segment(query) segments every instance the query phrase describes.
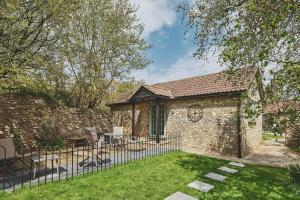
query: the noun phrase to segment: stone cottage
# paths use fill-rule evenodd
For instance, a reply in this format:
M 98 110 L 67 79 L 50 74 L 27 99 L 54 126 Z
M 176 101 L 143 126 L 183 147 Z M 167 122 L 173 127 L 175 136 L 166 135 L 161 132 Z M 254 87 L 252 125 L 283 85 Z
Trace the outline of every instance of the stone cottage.
M 213 153 L 242 157 L 250 152 L 261 142 L 262 134 L 262 118 L 260 114 L 255 118 L 247 119 L 244 113 L 245 103 L 242 97 L 243 94 L 247 94 L 253 100 L 258 102 L 262 95 L 262 90 L 257 81 L 260 76 L 258 70 L 254 68 L 245 68 L 239 72 L 239 79 L 234 81 L 230 80 L 225 72 L 216 73 L 207 75 L 160 83 L 152 85 L 145 85 L 141 86 L 132 92 L 122 95 L 118 100 L 109 104 L 112 114 L 114 126 L 123 126 L 126 134 L 131 134 L 137 136 L 155 135 L 158 134 L 164 136 L 177 132 L 183 134 L 183 149 L 187 149 L 210 154 Z

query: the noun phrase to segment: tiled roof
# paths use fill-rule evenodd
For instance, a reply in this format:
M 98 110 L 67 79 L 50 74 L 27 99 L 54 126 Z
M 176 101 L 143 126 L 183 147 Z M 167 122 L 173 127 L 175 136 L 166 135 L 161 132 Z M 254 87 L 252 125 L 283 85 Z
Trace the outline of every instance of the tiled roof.
M 171 99 L 181 98 L 188 97 L 205 95 L 226 93 L 233 92 L 244 91 L 248 89 L 250 83 L 253 79 L 257 70 L 254 68 L 249 68 L 249 67 L 241 70 L 239 74 L 239 78 L 234 81 L 230 79 L 224 71 L 222 72 L 200 76 L 160 83 L 152 85 L 145 85 L 143 86 L 154 94 L 167 97 Z M 120 97 L 116 102 L 112 102 L 111 104 L 124 103 L 128 102 L 130 98 L 134 95 L 137 90 L 133 90 L 135 91 L 120 96 Z

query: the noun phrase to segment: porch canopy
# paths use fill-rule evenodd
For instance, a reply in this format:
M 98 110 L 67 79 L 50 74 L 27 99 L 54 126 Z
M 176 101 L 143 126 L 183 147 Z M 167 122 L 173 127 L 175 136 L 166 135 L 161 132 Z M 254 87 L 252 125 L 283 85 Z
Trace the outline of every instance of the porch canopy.
M 145 86 L 141 86 L 138 90 L 136 90 L 129 99 L 129 101 L 132 106 L 132 136 L 135 136 L 135 107 L 136 103 L 145 102 L 152 102 L 157 105 L 156 108 L 156 122 L 155 127 L 156 125 L 156 130 L 159 130 L 160 124 L 159 116 L 160 110 L 159 104 L 163 101 L 172 98 L 171 95 L 170 91 L 158 89 L 153 89 L 149 87 Z M 156 140 L 159 144 L 159 135 L 160 135 L 159 131 L 156 131 Z

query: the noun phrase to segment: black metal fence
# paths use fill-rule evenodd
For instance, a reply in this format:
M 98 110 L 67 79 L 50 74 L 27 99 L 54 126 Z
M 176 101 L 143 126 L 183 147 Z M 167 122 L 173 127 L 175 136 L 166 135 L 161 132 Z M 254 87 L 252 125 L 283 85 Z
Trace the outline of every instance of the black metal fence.
M 49 182 L 71 179 L 75 176 L 82 174 L 97 172 L 108 169 L 115 166 L 127 164 L 129 161 L 138 160 L 148 157 L 152 157 L 171 152 L 181 149 L 182 140 L 182 136 L 176 133 L 165 136 L 160 136 L 158 141 L 156 136 L 139 137 L 125 136 L 115 136 L 108 139 L 101 138 L 97 143 L 91 144 L 86 143 L 82 145 L 70 144 L 57 151 L 49 151 L 41 149 L 24 153 L 20 155 L 16 153 L 13 157 L 10 149 L 6 149 L 3 145 L 0 145 L 0 152 L 2 151 L 1 155 L 4 155 L 0 161 L 1 166 L 0 171 L 0 186 L 3 191 L 14 191 L 19 188 L 26 187 L 31 187 L 34 185 L 38 185 L 45 184 Z

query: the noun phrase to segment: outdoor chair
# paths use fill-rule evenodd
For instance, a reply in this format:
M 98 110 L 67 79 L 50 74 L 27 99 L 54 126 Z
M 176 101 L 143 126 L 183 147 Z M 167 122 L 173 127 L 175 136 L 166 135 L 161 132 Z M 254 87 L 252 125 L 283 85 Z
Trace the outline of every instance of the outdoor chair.
M 124 142 L 125 144 L 124 137 L 124 131 L 123 127 L 115 126 L 113 127 L 113 131 L 112 133 L 108 133 L 104 134 L 104 143 L 114 147 L 117 150 L 119 150 L 124 147 Z
M 16 150 L 12 138 L 2 138 L 4 139 L 0 139 L 0 149 L 0 158 L 1 162 L 13 161 L 14 162 L 9 164 L 11 165 L 18 161 L 19 160 L 23 160 L 23 158 L 30 158 L 33 168 L 33 179 L 35 179 L 37 169 L 37 165 L 42 162 L 52 161 L 56 160 L 56 163 L 57 173 L 59 173 L 59 157 L 56 155 L 35 155 L 37 154 L 32 152 L 20 155 Z M 24 164 L 25 166 L 25 163 L 21 163 Z
M 115 126 L 113 128 L 113 135 L 119 136 L 123 136 L 124 132 L 124 128 L 123 127 Z
M 114 126 L 113 128 L 113 132 L 112 133 L 108 133 L 104 134 L 104 141 L 106 144 L 110 144 L 117 143 L 121 136 L 122 138 L 124 135 L 123 127 Z
M 91 147 L 92 149 L 92 155 L 87 155 L 89 156 L 79 163 L 79 166 L 83 166 L 86 167 L 91 166 L 104 165 L 109 163 L 112 161 L 109 159 L 101 159 L 98 154 L 107 153 L 107 149 L 105 147 L 104 149 L 102 145 L 99 146 L 99 144 L 100 140 L 97 135 L 96 128 L 92 127 L 87 127 L 83 129 L 84 134 L 86 135 L 86 139 L 88 144 L 88 148 L 86 149 L 89 151 Z

